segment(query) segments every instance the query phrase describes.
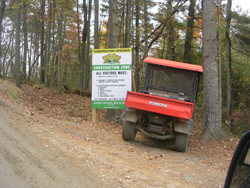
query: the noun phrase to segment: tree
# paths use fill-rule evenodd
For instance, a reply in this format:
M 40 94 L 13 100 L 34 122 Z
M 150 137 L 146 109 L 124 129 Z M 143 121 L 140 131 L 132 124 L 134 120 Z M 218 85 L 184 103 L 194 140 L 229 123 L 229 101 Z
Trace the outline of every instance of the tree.
M 126 5 L 126 21 L 125 25 L 126 23 L 125 30 L 125 47 L 128 48 L 130 47 L 130 27 L 131 23 L 130 25 L 131 15 L 131 0 L 127 0 Z
M 49 86 L 49 78 L 50 74 L 48 73 L 50 73 L 49 69 L 50 61 L 50 53 L 51 37 L 51 25 L 52 19 L 51 21 L 52 17 L 52 4 L 51 0 L 48 1 L 49 5 L 49 17 L 48 24 L 47 37 L 46 48 L 47 46 L 46 51 L 46 69 L 45 74 L 46 72 L 45 79 L 45 84 L 48 89 Z
M 3 64 L 2 62 L 3 72 L 2 70 L 3 74 L 3 78 L 5 78 L 7 74 L 8 69 L 6 69 L 6 62 L 5 64 L 7 57 L 8 59 L 8 53 L 6 52 L 9 52 L 13 43 L 14 33 L 15 27 L 13 27 L 11 32 L 10 33 L 9 40 L 7 46 L 6 48 L 5 46 L 5 54 L 3 58 Z
M 140 37 L 140 27 L 139 23 L 140 15 L 140 9 L 139 0 L 136 0 L 135 9 L 135 33 L 136 31 L 135 36 L 135 59 L 133 67 L 134 67 L 134 72 L 135 86 L 136 90 L 138 90 L 140 86 L 139 73 L 141 68 L 140 61 L 139 53 Z
M 109 12 L 108 27 L 108 48 L 112 48 L 116 47 L 114 45 L 114 34 L 113 29 L 114 31 L 113 27 L 114 29 L 113 20 L 113 1 L 115 0 L 109 0 Z
M 62 54 L 63 38 L 62 34 L 63 32 L 63 25 L 64 11 L 64 7 L 62 6 L 60 13 L 60 17 L 58 17 L 58 73 L 57 71 L 58 77 L 58 94 L 62 94 L 62 87 L 61 70 L 61 58 Z
M 183 61 L 187 63 L 192 63 L 191 60 L 192 41 L 193 37 L 193 33 L 194 19 L 194 10 L 196 2 L 196 0 L 190 0 L 189 11 L 187 21 L 186 35 L 185 42 L 184 55 L 184 59 Z
M 80 86 L 81 94 L 84 87 L 84 76 L 85 78 L 84 72 L 86 69 L 86 62 L 84 62 L 86 54 L 86 44 L 88 32 L 88 11 L 87 7 L 86 0 L 83 0 L 83 4 L 84 20 L 84 25 L 82 33 L 82 40 L 81 57 L 81 61 L 80 59 L 81 64 L 80 81 Z
M 79 0 L 77 0 L 77 6 L 76 4 L 77 8 L 77 21 L 76 19 L 77 24 L 77 28 L 78 34 L 77 33 L 78 43 L 78 54 L 79 62 L 81 62 L 81 47 L 80 32 L 80 20 L 79 16 L 80 18 L 79 13 L 80 15 L 79 10 Z M 81 86 L 81 81 L 80 84 Z
M 94 24 L 94 48 L 97 49 L 99 48 L 99 0 L 94 0 L 95 11 Z
M 148 5 L 147 0 L 144 0 L 144 23 L 145 27 L 144 25 L 145 31 L 144 30 L 145 38 L 145 44 L 144 55 L 143 59 L 145 59 L 148 55 L 148 11 L 147 9 Z
M 45 0 L 42 0 L 41 5 L 41 18 L 42 22 L 41 23 L 41 45 L 40 49 L 41 51 L 40 62 L 41 60 L 40 65 L 40 83 L 43 84 L 45 83 L 45 70 L 44 55 L 44 20 L 45 4 Z
M 49 71 L 50 73 L 50 83 L 52 84 L 50 84 L 52 87 L 55 79 L 56 73 L 56 61 L 58 56 L 56 43 L 55 35 L 56 31 L 55 33 L 56 28 L 54 27 L 56 27 L 55 20 L 56 16 L 55 12 L 57 11 L 52 11 L 51 14 L 52 33 L 52 39 L 51 43 L 52 47 L 52 57 L 49 58 L 51 58 Z M 57 1 L 53 0 L 52 4 L 49 6 L 52 6 L 52 10 L 56 10 L 56 2 Z
M 152 39 L 149 43 L 148 48 L 149 50 L 156 41 L 160 38 L 163 44 L 163 46 L 165 47 L 165 39 L 167 38 L 167 48 L 166 57 L 162 57 L 164 56 L 160 54 L 161 58 L 171 59 L 169 60 L 175 60 L 175 39 L 174 41 L 175 36 L 173 35 L 178 35 L 178 31 L 177 33 L 174 28 L 175 28 L 174 24 L 179 22 L 173 18 L 176 13 L 177 13 L 182 11 L 185 3 L 188 1 L 186 0 L 168 0 L 166 4 L 162 3 L 160 5 L 160 12 L 156 15 L 158 15 L 157 21 L 158 19 L 160 24 L 149 34 L 149 39 L 152 38 Z M 162 54 L 165 53 L 164 48 L 163 49 Z M 175 4 L 172 2 L 176 2 Z
M 114 47 L 117 48 L 119 47 L 119 42 L 118 37 L 119 39 L 118 28 L 118 13 L 117 15 L 118 11 L 117 13 L 118 9 L 117 0 L 114 0 L 113 3 L 113 33 Z
M 20 4 L 21 0 L 17 0 L 16 2 L 17 6 L 16 11 L 16 30 L 15 47 L 15 74 L 16 86 L 20 88 L 21 88 L 21 81 L 20 64 L 20 31 L 21 19 L 20 8 Z
M 114 36 L 114 28 L 113 19 L 114 13 L 113 15 L 114 11 L 114 5 L 113 1 L 115 0 L 109 0 L 109 11 L 108 28 L 108 48 L 115 48 L 115 46 L 114 41 L 115 43 Z M 114 109 L 109 109 L 106 111 L 105 118 L 111 119 L 115 119 L 116 115 L 116 110 Z
M 27 59 L 28 45 L 28 38 L 27 34 L 28 36 L 27 29 L 27 4 L 25 1 L 23 4 L 23 28 L 24 40 L 24 44 L 23 59 L 23 63 L 22 74 L 23 78 L 27 79 L 26 78 L 26 63 Z
M 4 14 L 5 8 L 5 0 L 1 0 L 0 9 L 0 77 L 2 77 L 2 48 L 1 50 L 2 42 L 2 22 Z M 3 74 L 4 76 L 4 73 Z
M 203 36 L 203 55 L 204 77 L 203 75 L 204 81 L 204 108 L 205 106 L 204 115 L 204 125 L 203 138 L 206 139 L 212 139 L 210 138 L 216 139 L 221 138 L 224 134 L 221 128 L 220 110 L 219 97 L 218 75 L 217 56 L 216 32 L 215 11 L 210 11 L 215 9 L 214 0 L 203 0 L 202 18 L 203 22 L 203 28 L 202 32 Z
M 219 13 L 218 11 L 219 17 L 219 39 L 218 43 L 219 47 L 219 56 L 218 60 L 219 58 L 218 62 L 219 66 L 218 65 L 219 71 L 219 75 L 218 73 L 219 79 L 219 96 L 220 112 L 220 119 L 222 119 L 222 75 L 221 77 L 222 73 L 221 69 L 222 59 L 222 52 L 221 48 L 222 44 L 221 39 L 221 6 L 222 0 L 219 0 Z
M 170 60 L 174 60 L 175 59 L 174 56 L 174 48 L 173 44 L 174 40 L 172 36 L 174 28 L 171 26 L 172 18 L 172 0 L 168 0 L 167 7 L 167 17 L 166 21 L 167 31 L 167 52 L 166 59 Z
M 232 15 L 231 12 L 232 1 L 230 0 L 228 0 L 227 3 L 227 8 L 226 25 L 226 52 L 227 70 L 227 112 L 228 122 L 230 130 L 232 130 L 231 123 L 232 105 L 231 87 L 231 78 L 232 76 L 231 71 L 232 73 L 231 66 L 231 49 L 230 32 L 230 24 Z
M 92 0 L 89 0 L 88 16 L 87 23 L 87 39 L 85 47 L 84 64 L 84 70 L 83 85 L 83 89 L 86 90 L 89 88 L 89 77 L 90 61 L 89 57 L 90 47 L 90 30 L 91 14 Z

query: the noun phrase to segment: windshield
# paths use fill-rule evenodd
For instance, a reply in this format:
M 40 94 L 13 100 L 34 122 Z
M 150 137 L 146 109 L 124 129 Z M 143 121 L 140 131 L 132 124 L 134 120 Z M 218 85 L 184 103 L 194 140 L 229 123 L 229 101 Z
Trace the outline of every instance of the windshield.
M 153 86 L 159 88 L 177 92 L 181 92 L 187 94 L 191 94 L 192 92 L 192 86 L 195 75 L 194 77 L 195 72 L 187 70 L 173 68 L 155 65 L 150 65 L 150 74 L 149 79 L 148 86 Z

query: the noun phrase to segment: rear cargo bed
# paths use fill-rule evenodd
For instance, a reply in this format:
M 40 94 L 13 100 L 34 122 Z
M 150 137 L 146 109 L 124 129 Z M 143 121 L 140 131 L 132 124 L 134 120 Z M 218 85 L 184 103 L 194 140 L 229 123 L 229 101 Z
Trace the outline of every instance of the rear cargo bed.
M 192 118 L 194 107 L 195 104 L 193 103 L 177 100 L 167 98 L 143 93 L 128 91 L 127 93 L 127 97 L 125 103 L 126 106 L 129 107 L 141 110 L 157 113 L 171 116 L 179 118 L 189 119 Z

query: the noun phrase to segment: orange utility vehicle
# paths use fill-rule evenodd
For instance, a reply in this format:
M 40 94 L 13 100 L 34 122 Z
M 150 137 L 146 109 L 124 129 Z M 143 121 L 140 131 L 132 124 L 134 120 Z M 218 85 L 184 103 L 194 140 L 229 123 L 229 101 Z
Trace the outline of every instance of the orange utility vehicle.
M 122 113 L 121 118 L 124 122 L 122 132 L 122 136 L 124 140 L 131 141 L 135 138 L 137 131 L 139 131 L 149 137 L 163 140 L 168 139 L 175 139 L 175 144 L 174 148 L 176 151 L 185 152 L 187 148 L 189 137 L 193 131 L 193 122 L 195 109 L 195 105 L 198 91 L 199 80 L 203 70 L 202 66 L 160 59 L 148 57 L 143 62 L 147 63 L 145 79 L 143 89 L 137 92 L 128 91 L 125 103 L 126 107 L 125 111 Z

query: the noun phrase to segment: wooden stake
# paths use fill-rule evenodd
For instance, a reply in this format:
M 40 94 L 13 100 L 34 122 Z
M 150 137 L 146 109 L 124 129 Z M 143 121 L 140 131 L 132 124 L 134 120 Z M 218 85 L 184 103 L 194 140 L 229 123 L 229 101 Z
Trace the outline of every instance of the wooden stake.
M 97 117 L 100 118 L 100 109 L 97 109 Z
M 133 90 L 136 92 L 136 88 L 134 76 L 133 71 L 133 69 L 131 69 L 132 79 Z
M 92 109 L 92 122 L 96 122 L 96 109 Z

